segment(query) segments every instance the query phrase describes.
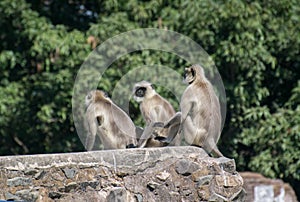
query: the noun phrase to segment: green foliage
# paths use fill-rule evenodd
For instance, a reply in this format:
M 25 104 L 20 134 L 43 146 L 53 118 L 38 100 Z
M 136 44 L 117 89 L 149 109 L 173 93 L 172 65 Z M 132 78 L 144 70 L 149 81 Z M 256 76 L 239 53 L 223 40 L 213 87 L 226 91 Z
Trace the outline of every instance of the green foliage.
M 93 47 L 118 34 L 134 29 L 151 27 L 176 31 L 191 38 L 201 45 L 213 58 L 225 85 L 227 96 L 227 117 L 219 147 L 226 156 L 235 158 L 239 170 L 251 170 L 260 172 L 266 176 L 283 178 L 292 183 L 299 185 L 300 175 L 300 76 L 300 60 L 299 56 L 300 38 L 300 6 L 297 0 L 265 1 L 225 1 L 205 0 L 192 2 L 176 0 L 119 1 L 111 0 L 102 2 L 94 0 L 88 1 L 79 0 L 70 1 L 3 0 L 0 3 L 0 87 L 1 91 L 0 100 L 0 155 L 14 154 L 81 151 L 83 148 L 74 128 L 71 109 L 71 103 L 73 83 L 77 72 Z M 99 87 L 111 92 L 119 80 L 133 68 L 138 66 L 165 65 L 173 68 L 180 73 L 187 62 L 172 54 L 158 51 L 146 50 L 129 54 L 118 59 L 104 74 Z M 143 125 L 137 103 L 130 102 L 130 115 L 138 125 Z M 158 86 L 156 90 L 169 99 L 174 106 L 178 107 L 178 102 L 168 90 Z M 118 50 L 118 47 L 113 47 L 105 52 L 108 56 Z

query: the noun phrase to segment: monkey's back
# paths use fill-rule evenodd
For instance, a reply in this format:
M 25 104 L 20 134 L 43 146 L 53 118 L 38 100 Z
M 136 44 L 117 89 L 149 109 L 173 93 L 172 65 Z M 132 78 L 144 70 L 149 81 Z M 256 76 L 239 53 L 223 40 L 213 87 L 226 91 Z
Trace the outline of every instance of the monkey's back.
M 204 129 L 207 131 L 207 135 L 214 137 L 215 141 L 218 141 L 221 125 L 221 115 L 219 102 L 218 98 L 215 93 L 211 84 L 209 83 L 204 83 L 200 84 L 192 84 L 187 87 L 183 94 L 181 103 L 193 102 L 192 108 L 188 112 L 184 110 L 189 110 L 185 106 L 181 106 L 182 114 L 189 114 L 195 125 L 195 127 Z
M 102 143 L 105 149 L 125 149 L 127 144 L 134 143 L 136 137 L 134 124 L 131 120 L 127 114 L 113 103 L 103 102 L 96 102 L 89 111 L 94 109 L 95 117 L 100 117 L 103 122 L 98 125 L 98 129 L 97 133 L 100 133 L 99 136 Z

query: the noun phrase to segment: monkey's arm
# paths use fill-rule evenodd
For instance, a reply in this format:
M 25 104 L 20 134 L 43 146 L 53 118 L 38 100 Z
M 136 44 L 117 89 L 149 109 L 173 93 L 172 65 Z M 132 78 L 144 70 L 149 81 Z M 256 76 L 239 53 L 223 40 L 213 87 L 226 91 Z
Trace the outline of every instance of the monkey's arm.
M 138 143 L 138 147 L 142 148 L 146 146 L 147 143 L 151 137 L 154 129 L 154 124 L 156 123 L 151 122 L 150 124 L 146 126 L 142 134 Z
M 135 126 L 130 118 L 122 109 L 115 105 L 112 105 L 112 114 L 114 122 L 122 132 L 133 137 L 136 137 L 135 134 L 136 127 Z
M 160 114 L 162 110 L 161 111 L 161 106 L 154 106 L 153 108 L 153 105 L 150 111 L 149 109 L 149 116 L 150 122 L 159 122 L 160 120 Z
M 141 137 L 143 133 L 144 129 L 142 127 L 138 126 L 137 125 L 135 131 L 136 133 L 138 141 Z
M 176 114 L 167 121 L 163 123 L 164 122 L 154 122 L 152 126 L 155 128 L 169 128 L 173 126 L 174 125 L 180 124 L 181 120 L 181 114 L 182 114 L 181 112 L 177 112 Z
M 181 109 L 181 124 L 183 124 L 193 108 L 194 104 L 194 102 L 186 100 L 187 101 L 183 101 L 183 105 L 182 103 L 180 107 Z
M 174 116 L 169 119 L 164 125 L 164 128 L 168 128 L 173 125 L 176 124 L 180 124 L 181 119 L 182 115 L 182 114 L 181 112 L 177 112 Z
M 204 135 L 206 132 L 206 130 L 202 130 L 202 128 L 198 128 L 198 125 L 195 125 L 194 120 L 196 115 L 194 115 L 201 112 L 197 111 L 195 113 L 195 106 L 199 105 L 201 103 L 188 99 L 184 100 L 181 105 L 182 115 L 181 122 L 181 126 L 180 130 L 182 130 L 185 138 L 185 141 L 189 144 L 195 144 L 199 146 L 203 146 L 203 140 L 200 140 Z M 195 124 L 199 124 L 200 127 L 202 123 L 197 123 Z
M 130 118 L 122 109 L 117 106 L 113 104 L 111 106 L 113 119 L 118 128 L 125 136 L 127 143 L 126 141 L 126 145 L 128 145 L 132 144 L 133 145 L 137 145 L 136 138 L 136 128 L 134 124 Z
M 185 120 L 183 126 L 182 124 L 183 130 L 183 131 L 185 139 L 186 142 L 191 145 L 196 145 L 201 147 L 203 146 L 203 142 L 202 138 L 204 135 L 206 131 L 201 130 L 203 129 L 198 129 L 193 122 L 193 121 L 190 116 L 187 116 Z
M 87 112 L 85 116 L 85 120 L 87 129 L 87 135 L 85 143 L 85 148 L 89 151 L 93 149 L 94 144 L 96 136 L 97 130 L 97 121 L 95 117 L 94 116 L 94 112 Z

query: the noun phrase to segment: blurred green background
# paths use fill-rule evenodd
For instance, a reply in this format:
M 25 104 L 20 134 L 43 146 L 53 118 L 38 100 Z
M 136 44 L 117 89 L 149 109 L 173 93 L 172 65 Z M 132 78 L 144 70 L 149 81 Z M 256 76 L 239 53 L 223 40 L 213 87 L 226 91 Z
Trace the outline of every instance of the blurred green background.
M 74 81 L 78 70 L 85 59 L 93 49 L 107 39 L 123 32 L 138 28 L 158 28 L 176 31 L 189 37 L 201 45 L 212 57 L 222 77 L 226 89 L 227 99 L 227 115 L 219 146 L 224 155 L 235 159 L 239 171 L 254 171 L 273 178 L 280 178 L 292 184 L 299 197 L 300 193 L 300 56 L 300 5 L 298 0 L 263 1 L 215 0 L 190 1 L 170 0 L 121 1 L 111 0 L 106 1 L 94 0 L 0 0 L 0 124 L 0 155 L 25 154 L 81 151 L 85 150 L 78 137 L 72 120 L 71 101 Z M 103 77 L 99 86 L 107 91 L 111 91 L 119 79 L 134 66 L 161 64 L 176 68 L 179 73 L 186 63 L 175 55 L 149 50 L 128 55 L 116 61 Z M 135 102 L 132 107 L 131 114 L 137 124 L 142 124 L 138 107 Z M 170 97 L 164 89 L 157 89 L 164 97 Z M 178 106 L 175 100 L 171 100 L 173 104 Z

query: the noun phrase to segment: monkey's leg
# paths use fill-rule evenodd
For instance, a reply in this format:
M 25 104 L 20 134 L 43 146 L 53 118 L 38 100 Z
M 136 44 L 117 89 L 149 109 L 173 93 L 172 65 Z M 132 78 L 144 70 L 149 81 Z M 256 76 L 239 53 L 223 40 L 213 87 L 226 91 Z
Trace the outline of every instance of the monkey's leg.
M 178 112 L 165 123 L 164 128 L 169 128 L 171 126 L 180 124 L 181 120 L 181 112 Z
M 91 151 L 93 148 L 95 140 L 96 134 L 88 134 L 86 140 L 85 145 L 85 149 L 86 147 L 87 151 Z
M 165 126 L 164 123 L 160 122 L 157 122 L 153 123 L 152 127 L 155 128 L 163 128 Z
M 184 121 L 183 126 L 182 125 L 183 129 L 184 137 L 186 142 L 191 145 L 195 143 L 194 142 L 196 135 L 197 128 L 195 127 L 193 122 L 190 116 L 187 116 Z
M 156 135 L 155 139 L 165 144 L 170 144 L 175 138 L 178 133 L 180 127 L 181 117 L 181 112 L 177 112 L 176 114 L 167 121 L 165 123 L 163 127 L 165 128 L 163 129 L 154 130 L 154 132 L 152 133 L 156 134 Z M 180 145 L 180 142 L 179 143 Z
M 151 138 L 154 128 L 153 125 L 156 123 L 151 123 L 147 126 L 146 126 L 140 139 L 138 143 L 138 147 L 142 148 L 145 147 L 149 139 Z
M 168 144 L 176 145 L 176 146 L 180 145 L 181 141 L 181 128 L 180 121 L 179 123 L 175 123 L 168 128 L 167 133 L 167 137 L 163 139 L 159 140 L 162 142 Z
M 87 136 L 85 142 L 85 148 L 89 151 L 93 149 L 94 144 L 97 132 L 97 117 L 96 119 L 91 116 L 87 116 L 86 114 L 85 121 L 85 126 L 86 126 L 88 131 L 87 132 Z
M 136 148 L 137 146 L 133 144 L 130 144 L 126 145 L 126 148 Z
M 212 152 L 214 156 L 219 157 L 223 157 L 223 155 L 219 150 L 217 147 L 216 145 L 216 147 L 212 149 Z
M 161 138 L 165 138 L 165 135 L 163 134 L 167 134 L 163 131 L 165 131 L 164 124 L 163 122 L 155 122 L 149 125 L 149 127 L 151 127 L 152 132 L 151 132 L 154 137 L 159 139 Z
M 213 156 L 218 157 L 223 157 L 223 155 L 219 150 L 214 140 L 212 139 L 210 139 L 207 143 L 205 147 L 207 148 L 205 149 L 213 155 Z
M 144 131 L 145 130 L 141 127 L 138 126 L 137 125 L 135 130 L 137 137 L 138 142 L 141 137 Z
M 174 146 L 179 146 L 181 143 L 181 133 L 179 131 L 180 128 L 180 124 L 175 124 L 171 126 L 170 126 L 168 130 L 167 131 L 167 137 L 165 138 L 160 139 L 161 142 L 165 144 L 173 146 L 176 145 Z
M 124 137 L 127 139 L 126 144 L 126 148 L 137 148 L 137 141 L 136 137 Z M 122 140 L 121 141 L 122 143 Z
M 126 146 L 126 148 L 137 148 L 137 138 L 135 137 L 130 137 L 128 142 Z
M 165 127 L 168 126 L 169 128 L 168 132 L 167 143 L 172 145 L 179 146 L 181 143 L 181 122 L 182 114 L 181 112 L 177 112 L 172 119 L 170 119 L 168 123 L 167 123 Z
M 214 145 L 209 142 L 210 140 L 208 136 L 208 131 L 203 128 L 199 128 L 195 127 L 195 125 L 189 115 L 186 119 L 184 126 L 184 134 L 185 140 L 188 144 L 196 146 L 201 147 L 208 153 L 210 153 L 214 147 L 209 146 L 212 145 Z

